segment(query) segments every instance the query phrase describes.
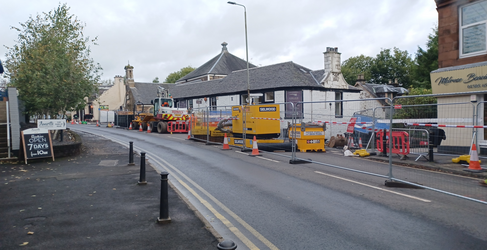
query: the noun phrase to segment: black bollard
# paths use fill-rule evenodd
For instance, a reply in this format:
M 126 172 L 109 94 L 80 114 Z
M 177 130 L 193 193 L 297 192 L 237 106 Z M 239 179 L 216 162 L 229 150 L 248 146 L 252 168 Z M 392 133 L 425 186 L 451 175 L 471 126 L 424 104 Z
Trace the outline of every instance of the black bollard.
M 133 143 L 131 140 L 129 143 L 129 161 L 128 165 L 133 166 L 131 165 L 136 165 L 134 164 L 133 153 Z
M 158 219 L 157 217 L 157 222 L 160 223 L 167 223 L 171 221 L 170 216 L 169 218 L 168 199 L 168 173 L 164 171 L 160 173 L 161 177 L 161 182 L 160 203 L 160 213 Z
M 218 250 L 234 250 L 238 247 L 237 246 L 233 241 L 229 240 L 225 240 L 221 242 L 217 245 Z
M 138 185 L 143 185 L 147 184 L 145 177 L 145 171 L 146 173 L 145 164 L 145 152 L 141 152 L 141 156 L 140 171 L 140 179 L 139 177 Z

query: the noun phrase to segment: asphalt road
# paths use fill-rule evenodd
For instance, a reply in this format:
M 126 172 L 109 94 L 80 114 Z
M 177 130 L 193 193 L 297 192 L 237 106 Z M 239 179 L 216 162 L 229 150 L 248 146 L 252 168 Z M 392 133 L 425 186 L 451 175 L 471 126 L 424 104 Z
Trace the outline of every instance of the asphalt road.
M 464 200 L 426 190 L 414 189 L 391 189 L 383 186 L 384 180 L 378 177 L 349 172 L 316 164 L 290 165 L 286 156 L 264 153 L 262 157 L 251 157 L 236 149 L 223 151 L 217 146 L 186 140 L 187 135 L 175 134 L 159 134 L 83 125 L 70 125 L 71 129 L 100 135 L 127 146 L 132 140 L 136 150 L 146 152 L 149 160 L 154 167 L 168 171 L 170 180 L 189 200 L 224 238 L 233 240 L 239 245 L 238 249 L 485 249 L 487 245 L 487 211 L 485 205 Z M 329 164 L 344 166 L 358 166 L 373 169 L 381 174 L 387 174 L 387 166 L 380 163 L 345 157 L 330 152 L 325 154 Z

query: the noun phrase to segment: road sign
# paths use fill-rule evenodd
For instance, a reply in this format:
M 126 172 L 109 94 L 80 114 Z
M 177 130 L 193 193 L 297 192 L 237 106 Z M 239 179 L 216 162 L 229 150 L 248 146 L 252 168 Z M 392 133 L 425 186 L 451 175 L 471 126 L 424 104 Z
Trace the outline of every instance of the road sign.
M 49 119 L 45 120 L 38 120 L 37 122 L 37 126 L 39 129 L 58 130 L 65 130 L 66 128 L 66 120 L 62 119 Z

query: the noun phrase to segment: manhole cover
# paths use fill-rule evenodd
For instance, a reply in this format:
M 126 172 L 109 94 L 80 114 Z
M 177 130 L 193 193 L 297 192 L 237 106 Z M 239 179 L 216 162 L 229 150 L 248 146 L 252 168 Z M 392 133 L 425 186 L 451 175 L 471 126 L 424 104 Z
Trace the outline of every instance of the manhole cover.
M 118 160 L 103 160 L 97 165 L 102 166 L 116 166 L 118 164 Z

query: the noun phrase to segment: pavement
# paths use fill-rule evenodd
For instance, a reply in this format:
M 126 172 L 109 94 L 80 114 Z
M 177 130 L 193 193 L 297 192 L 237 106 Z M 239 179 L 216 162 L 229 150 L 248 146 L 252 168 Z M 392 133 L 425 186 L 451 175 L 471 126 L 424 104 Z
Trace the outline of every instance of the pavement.
M 483 180 L 487 179 L 487 158 L 480 158 L 481 167 L 483 170 L 479 172 L 473 172 L 469 170 L 469 163 L 465 162 L 453 163 L 452 159 L 459 156 L 448 155 L 444 154 L 434 153 L 433 156 L 433 161 L 430 161 L 428 154 L 422 156 L 418 154 L 410 154 L 406 157 L 401 157 L 395 154 L 392 155 L 392 163 L 395 165 L 399 165 L 408 167 L 425 169 L 433 171 L 439 171 L 458 175 L 474 177 Z M 372 160 L 389 163 L 389 157 L 382 156 L 378 155 L 372 155 L 366 157 Z
M 171 222 L 162 224 L 156 222 L 160 212 L 161 176 L 147 162 L 146 169 L 146 177 L 147 185 L 138 185 L 140 169 L 140 158 L 136 155 L 134 159 L 135 166 L 128 166 L 128 148 L 104 139 L 81 133 L 83 144 L 82 153 L 78 156 L 59 158 L 52 162 L 51 158 L 28 161 L 28 164 L 18 163 L 1 163 L 0 168 L 0 249 L 139 249 L 217 249 L 217 245 L 221 239 L 201 215 L 180 195 L 170 186 L 168 193 L 169 215 Z

